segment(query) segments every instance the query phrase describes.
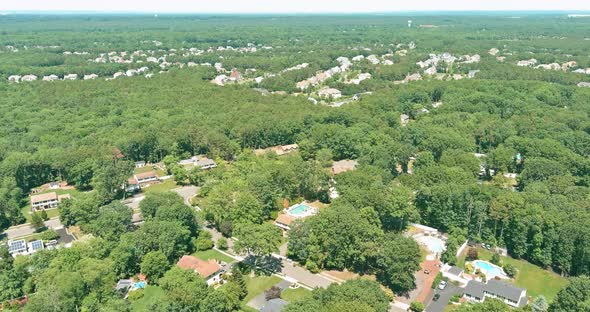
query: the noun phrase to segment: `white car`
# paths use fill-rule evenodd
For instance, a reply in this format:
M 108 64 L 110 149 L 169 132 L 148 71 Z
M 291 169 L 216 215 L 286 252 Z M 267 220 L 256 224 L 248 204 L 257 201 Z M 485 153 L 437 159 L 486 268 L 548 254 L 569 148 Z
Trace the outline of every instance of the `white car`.
M 438 286 L 439 289 L 441 290 L 445 289 L 445 288 L 447 284 L 447 282 L 445 281 L 441 281 Z

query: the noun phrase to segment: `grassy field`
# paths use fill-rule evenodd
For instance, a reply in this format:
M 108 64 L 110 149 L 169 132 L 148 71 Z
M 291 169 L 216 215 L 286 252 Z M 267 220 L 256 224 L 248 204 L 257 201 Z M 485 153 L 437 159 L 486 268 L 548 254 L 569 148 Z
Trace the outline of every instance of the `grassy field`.
M 168 179 L 158 184 L 155 184 L 145 188 L 142 188 L 143 193 L 149 193 L 166 192 L 178 187 L 177 185 L 173 179 Z
M 215 259 L 216 260 L 223 261 L 227 263 L 230 263 L 234 261 L 234 259 L 219 252 L 219 251 L 212 249 L 204 251 L 197 251 L 192 255 L 203 260 Z
M 246 303 L 255 297 L 261 294 L 265 291 L 269 289 L 274 285 L 280 282 L 282 280 L 278 277 L 274 276 L 259 276 L 255 277 L 245 276 L 245 280 L 247 285 L 248 295 L 244 298 L 243 302 Z
M 149 306 L 154 303 L 163 300 L 165 295 L 163 290 L 157 286 L 149 285 L 143 290 L 144 296 L 140 299 L 136 301 L 131 304 L 132 311 L 139 311 L 143 312 L 145 311 L 149 311 Z
M 516 285 L 527 289 L 527 295 L 534 297 L 543 294 L 549 302 L 551 302 L 559 290 L 566 286 L 567 280 L 559 275 L 541 268 L 524 260 L 520 260 L 509 257 L 501 257 L 502 263 L 509 263 L 513 265 L 517 268 L 518 272 L 517 276 L 512 282 Z M 490 260 L 493 254 L 492 252 L 478 247 L 478 258 L 484 260 Z M 466 251 L 459 257 L 457 265 L 460 267 L 464 267 L 466 254 L 468 247 Z
M 292 302 L 307 298 L 311 296 L 311 291 L 301 287 L 294 289 L 288 288 L 284 290 L 281 294 L 281 298 L 287 301 Z

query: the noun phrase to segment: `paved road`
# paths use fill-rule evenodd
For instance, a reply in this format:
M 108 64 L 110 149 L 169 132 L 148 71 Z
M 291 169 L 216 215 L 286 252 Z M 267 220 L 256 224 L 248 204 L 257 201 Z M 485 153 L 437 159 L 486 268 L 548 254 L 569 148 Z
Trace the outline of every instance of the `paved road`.
M 4 233 L 8 239 L 18 238 L 21 237 L 31 235 L 35 233 L 35 229 L 29 224 L 25 224 L 23 225 L 15 226 L 7 229 Z M 62 228 L 63 226 L 60 221 L 58 217 L 55 217 L 44 222 L 47 228 L 55 229 Z
M 445 290 L 435 289 L 435 295 L 436 293 L 440 294 L 440 298 L 436 301 L 432 301 L 427 305 L 426 312 L 443 312 L 448 304 L 450 298 L 454 295 L 463 295 L 463 289 L 450 283 L 443 289 Z
M 192 206 L 190 200 L 199 192 L 200 188 L 195 186 L 189 185 L 191 186 L 186 186 L 178 188 L 171 190 L 178 194 L 184 199 L 184 203 L 188 206 Z
M 263 293 L 255 297 L 248 302 L 247 305 L 259 311 L 266 303 L 267 301 L 265 297 L 265 292 L 263 292 Z M 274 285 L 281 289 L 281 291 L 287 289 L 291 283 L 287 281 L 283 280 L 282 281 Z
M 315 274 L 310 272 L 304 268 L 298 266 L 294 266 L 292 262 L 288 260 L 282 260 L 283 267 L 281 273 L 284 275 L 297 280 L 299 282 L 313 288 L 319 287 L 323 288 L 327 288 L 331 284 L 337 282 L 327 278 L 319 274 Z
M 138 194 L 123 201 L 124 204 L 134 210 L 139 209 L 139 205 L 141 201 L 145 198 L 145 196 L 141 194 Z

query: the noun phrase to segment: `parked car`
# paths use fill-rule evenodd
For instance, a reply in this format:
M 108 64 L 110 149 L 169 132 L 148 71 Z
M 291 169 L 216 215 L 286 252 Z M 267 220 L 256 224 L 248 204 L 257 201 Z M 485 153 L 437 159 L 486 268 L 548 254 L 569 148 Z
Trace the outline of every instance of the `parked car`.
M 434 301 L 435 301 L 439 300 L 440 296 L 441 295 L 437 293 L 437 294 L 434 295 L 433 300 Z
M 438 286 L 439 289 L 441 290 L 445 289 L 445 288 L 447 284 L 447 282 L 445 281 L 441 281 Z

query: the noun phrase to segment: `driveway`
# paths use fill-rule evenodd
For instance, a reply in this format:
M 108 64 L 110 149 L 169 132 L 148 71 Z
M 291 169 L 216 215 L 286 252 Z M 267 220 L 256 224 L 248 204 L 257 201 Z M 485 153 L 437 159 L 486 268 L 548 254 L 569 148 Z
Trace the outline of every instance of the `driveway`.
M 191 186 L 186 186 L 178 188 L 171 190 L 178 194 L 183 198 L 184 202 L 187 206 L 192 206 L 190 202 L 191 199 L 199 192 L 200 188 L 195 186 L 189 185 Z
M 450 300 L 453 295 L 462 295 L 464 291 L 463 292 L 463 288 L 456 286 L 451 283 L 448 283 L 444 290 L 436 289 L 434 292 L 440 294 L 440 298 L 436 301 L 432 301 L 427 305 L 426 312 L 443 312 L 447 306 Z
M 247 305 L 257 310 L 258 311 L 265 305 L 267 301 L 265 297 L 265 295 L 266 289 L 263 293 L 255 297 L 248 302 Z M 291 284 L 292 283 L 287 281 L 283 280 L 282 281 L 274 285 L 275 286 L 281 289 L 281 291 L 282 291 L 288 288 Z
M 35 229 L 29 224 L 22 224 L 24 225 L 15 226 L 7 229 L 4 233 L 8 239 L 12 239 L 31 235 L 35 233 Z M 55 229 L 62 228 L 63 226 L 60 221 L 58 216 L 48 220 L 44 222 L 46 227 L 51 229 Z

